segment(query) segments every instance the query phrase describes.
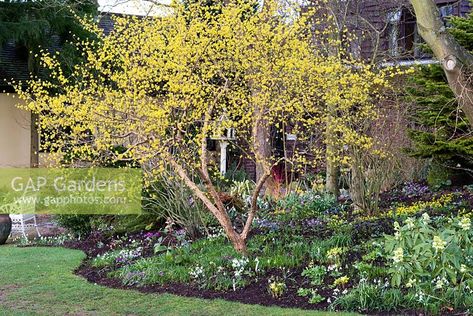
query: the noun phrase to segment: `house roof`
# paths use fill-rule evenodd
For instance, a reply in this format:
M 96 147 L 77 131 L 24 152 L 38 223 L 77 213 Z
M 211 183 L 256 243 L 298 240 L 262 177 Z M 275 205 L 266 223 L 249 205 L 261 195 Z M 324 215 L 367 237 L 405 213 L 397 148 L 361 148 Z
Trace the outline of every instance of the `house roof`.
M 27 52 L 25 48 L 17 45 L 14 41 L 8 41 L 1 47 L 0 52 L 0 87 L 7 87 L 10 80 L 25 80 L 29 78 L 28 63 L 28 56 Z
M 28 67 L 28 51 L 24 46 L 17 44 L 15 41 L 11 40 L 0 46 L 0 92 L 6 91 L 7 92 L 13 92 L 13 90 L 9 84 L 10 81 L 21 81 L 29 79 L 30 75 Z M 104 32 L 107 36 L 113 29 L 113 22 L 111 14 L 101 14 L 98 25 Z M 59 37 L 53 35 L 49 49 L 49 50 L 53 52 L 61 49 Z

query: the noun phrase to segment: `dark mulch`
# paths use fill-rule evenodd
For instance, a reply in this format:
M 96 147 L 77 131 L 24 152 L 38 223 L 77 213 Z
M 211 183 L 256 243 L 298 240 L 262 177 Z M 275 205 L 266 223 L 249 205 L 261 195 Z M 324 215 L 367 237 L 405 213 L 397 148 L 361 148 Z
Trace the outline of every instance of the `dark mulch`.
M 160 244 L 167 246 L 171 246 L 177 244 L 176 237 L 171 234 L 165 235 L 159 232 L 133 233 L 119 236 L 120 235 L 111 236 L 95 231 L 83 239 L 77 240 L 69 240 L 64 243 L 64 247 L 68 248 L 81 250 L 86 253 L 88 258 L 93 258 L 115 249 L 120 249 L 124 248 L 134 240 L 145 240 L 147 235 L 154 235 L 164 237 Z M 154 241 L 148 238 L 148 242 L 142 243 L 143 249 L 142 257 L 148 257 L 154 255 Z
M 110 243 L 111 239 L 104 237 L 101 233 L 94 232 L 85 239 L 83 240 L 72 240 L 64 242 L 64 247 L 73 249 L 77 249 L 83 251 L 89 257 L 95 257 L 103 254 L 111 250 L 112 248 Z M 103 245 L 100 247 L 97 245 Z
M 300 275 L 301 270 L 295 270 L 287 283 L 287 288 L 282 298 L 275 298 L 270 295 L 268 291 L 268 279 L 272 277 L 281 277 L 280 271 L 269 271 L 266 275 L 255 282 L 235 291 L 231 290 L 227 291 L 217 291 L 202 289 L 188 284 L 172 283 L 164 285 L 155 284 L 143 286 L 129 285 L 123 285 L 119 279 L 107 277 L 107 273 L 111 270 L 105 269 L 95 268 L 89 265 L 86 260 L 74 273 L 85 278 L 90 282 L 113 288 L 137 290 L 144 293 L 168 293 L 181 296 L 208 299 L 221 299 L 249 304 L 254 304 L 266 306 L 275 306 L 296 308 L 325 310 L 328 306 L 328 302 L 324 302 L 317 304 L 312 304 L 308 303 L 307 298 L 301 297 L 297 295 L 297 291 L 304 280 Z M 322 295 L 328 295 L 322 291 Z
M 153 293 L 158 294 L 167 293 L 187 297 L 207 299 L 220 299 L 248 304 L 267 306 L 276 306 L 288 308 L 298 308 L 308 310 L 327 310 L 328 304 L 326 301 L 318 304 L 312 304 L 308 303 L 308 299 L 297 295 L 297 291 L 305 281 L 300 275 L 301 270 L 294 270 L 293 276 L 289 278 L 289 282 L 287 282 L 287 288 L 282 298 L 275 298 L 270 295 L 267 290 L 268 286 L 268 279 L 272 276 L 281 276 L 279 271 L 270 271 L 256 282 L 235 291 L 230 290 L 225 292 L 221 291 L 215 291 L 202 289 L 188 284 L 171 283 L 164 285 L 155 284 L 143 286 L 129 285 L 124 285 L 119 279 L 107 277 L 107 273 L 111 270 L 91 267 L 86 260 L 75 272 L 78 275 L 83 277 L 92 283 L 112 288 L 130 290 L 136 290 L 143 293 Z M 388 312 L 374 312 L 366 313 L 366 315 L 387 316 L 401 315 L 412 316 L 422 316 L 427 315 L 423 312 L 415 311 Z M 464 313 L 456 313 L 444 311 L 441 315 L 468 315 Z M 320 294 L 325 297 L 331 294 L 331 290 L 319 291 Z
M 112 267 L 104 268 L 98 268 L 90 265 L 91 259 L 97 255 L 106 252 L 110 247 L 106 245 L 96 250 L 97 244 L 104 244 L 104 236 L 95 235 L 81 241 L 71 242 L 64 246 L 68 248 L 79 249 L 83 251 L 87 254 L 87 259 L 75 270 L 75 274 L 83 277 L 89 282 L 112 288 L 131 290 L 136 290 L 143 293 L 157 293 L 155 294 L 167 293 L 187 297 L 207 299 L 221 299 L 248 304 L 252 304 L 266 306 L 276 306 L 290 308 L 297 308 L 309 310 L 327 310 L 329 304 L 325 301 L 318 304 L 310 304 L 307 298 L 298 296 L 297 292 L 300 287 L 310 287 L 307 280 L 301 276 L 302 268 L 292 270 L 290 274 L 287 274 L 285 279 L 287 288 L 282 298 L 274 298 L 268 291 L 268 280 L 276 278 L 283 279 L 281 270 L 270 270 L 263 276 L 259 277 L 257 281 L 235 291 L 231 290 L 227 291 L 217 291 L 202 289 L 190 284 L 175 283 L 171 283 L 163 285 L 157 284 L 143 286 L 133 285 L 124 285 L 119 279 L 109 277 L 108 273 L 112 271 Z M 427 315 L 423 312 L 415 311 L 401 311 L 396 313 L 378 312 L 366 313 L 369 315 L 405 315 L 420 316 Z M 330 297 L 333 291 L 329 288 L 318 290 L 318 293 L 325 297 Z M 441 315 L 468 315 L 451 311 L 444 311 Z M 356 260 L 357 254 L 350 253 L 350 259 Z
M 268 280 L 277 278 L 283 279 L 282 272 L 276 269 L 268 271 L 264 276 L 260 276 L 257 281 L 235 291 L 231 290 L 225 291 L 218 291 L 203 289 L 190 284 L 172 283 L 162 285 L 156 284 L 142 286 L 134 285 L 124 285 L 120 279 L 109 277 L 108 273 L 115 269 L 111 267 L 101 268 L 94 267 L 90 264 L 92 256 L 106 251 L 107 247 L 100 248 L 100 250 L 94 249 L 96 244 L 105 241 L 98 236 L 92 236 L 88 239 L 69 243 L 66 247 L 83 250 L 87 255 L 87 258 L 75 272 L 75 274 L 83 277 L 89 282 L 112 288 L 131 290 L 136 290 L 143 293 L 157 293 L 155 294 L 167 293 L 187 297 L 207 299 L 221 299 L 248 304 L 252 304 L 266 306 L 276 306 L 290 308 L 298 308 L 308 310 L 327 310 L 329 305 L 327 301 L 322 302 L 318 304 L 310 304 L 307 298 L 298 296 L 297 292 L 300 287 L 310 287 L 307 280 L 301 276 L 302 268 L 294 269 L 289 273 L 287 273 L 285 279 L 287 287 L 282 298 L 275 298 L 268 291 Z M 421 312 L 409 311 L 394 313 L 368 313 L 371 315 L 425 315 Z M 319 289 L 318 293 L 325 297 L 329 297 L 333 294 L 330 288 Z M 356 260 L 357 254 L 350 253 L 350 259 Z
M 221 291 L 206 290 L 190 284 L 172 283 L 163 285 L 157 284 L 143 286 L 133 285 L 125 285 L 118 279 L 109 277 L 108 273 L 112 271 L 111 267 L 103 268 L 92 267 L 90 263 L 91 259 L 112 249 L 110 241 L 114 238 L 108 238 L 98 233 L 90 235 L 88 238 L 78 241 L 69 241 L 64 246 L 68 248 L 83 250 L 88 257 L 74 273 L 85 278 L 90 282 L 113 288 L 137 290 L 144 293 L 168 293 L 188 297 L 192 297 L 208 299 L 221 299 L 250 304 L 255 304 L 267 306 L 275 306 L 308 309 L 320 309 L 324 310 L 328 307 L 328 303 L 324 302 L 317 304 L 309 304 L 307 298 L 301 297 L 297 294 L 298 289 L 307 281 L 301 276 L 302 268 L 293 270 L 285 278 L 287 288 L 282 298 L 274 298 L 268 291 L 268 279 L 275 278 L 283 279 L 281 270 L 273 270 L 269 271 L 257 281 L 237 290 Z M 329 296 L 331 293 L 331 289 L 318 291 L 322 296 Z M 133 239 L 140 236 L 131 235 L 129 238 Z M 101 245 L 100 249 L 96 245 Z

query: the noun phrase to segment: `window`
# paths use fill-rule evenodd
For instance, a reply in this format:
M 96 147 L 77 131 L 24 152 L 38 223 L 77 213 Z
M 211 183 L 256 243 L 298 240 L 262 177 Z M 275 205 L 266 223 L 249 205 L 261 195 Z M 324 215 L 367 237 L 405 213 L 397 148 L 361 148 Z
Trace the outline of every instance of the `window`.
M 428 54 L 420 48 L 418 44 L 424 42 L 418 33 L 415 16 L 409 8 L 405 7 L 402 7 L 388 13 L 387 18 L 387 48 L 389 55 L 393 57 L 416 58 L 428 57 Z M 439 7 L 440 15 L 446 26 L 449 26 L 448 17 L 458 14 L 459 7 L 457 3 L 450 3 Z
M 439 10 L 440 16 L 442 19 L 446 27 L 450 26 L 449 19 L 448 21 L 448 17 L 455 15 L 456 11 L 458 14 L 458 5 L 454 4 L 449 4 L 439 7 Z
M 454 14 L 454 6 L 453 4 L 450 4 L 442 6 L 439 9 L 441 18 L 444 19 L 449 16 L 455 15 Z
M 417 55 L 416 44 L 419 40 L 419 38 L 417 30 L 415 17 L 409 9 L 403 7 L 388 14 L 388 42 L 389 54 L 394 57 L 398 57 L 402 55 L 407 57 L 409 56 L 413 57 Z
M 400 10 L 396 10 L 398 11 L 388 13 L 388 21 L 389 25 L 388 26 L 389 48 L 389 52 L 391 56 L 398 56 L 399 52 L 399 28 L 401 19 L 402 11 Z

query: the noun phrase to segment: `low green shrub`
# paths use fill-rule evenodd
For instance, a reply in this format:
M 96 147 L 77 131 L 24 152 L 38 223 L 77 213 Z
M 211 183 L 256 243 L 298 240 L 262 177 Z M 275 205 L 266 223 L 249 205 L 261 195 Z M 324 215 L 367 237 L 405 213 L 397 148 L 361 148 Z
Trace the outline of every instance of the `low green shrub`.
M 308 278 L 310 280 L 310 284 L 314 286 L 318 286 L 322 284 L 327 273 L 327 270 L 325 266 L 313 265 L 312 265 L 303 270 L 302 274 L 301 275 Z
M 383 285 L 372 284 L 367 282 L 366 280 L 361 280 L 359 284 L 348 292 L 347 294 L 337 297 L 331 305 L 331 309 L 336 310 L 356 311 L 360 312 L 375 311 L 380 311 L 387 312 L 412 307 L 412 300 L 405 297 L 399 289 L 387 288 Z
M 395 236 L 385 236 L 385 256 L 388 263 L 392 286 L 405 290 L 415 295 L 419 304 L 426 310 L 433 313 L 439 313 L 443 307 L 459 308 L 472 307 L 466 303 L 471 301 L 471 296 L 473 292 L 473 233 L 470 217 L 459 217 L 443 219 L 434 223 L 426 212 L 418 219 L 408 218 L 402 226 L 395 222 Z
M 203 205 L 198 199 L 194 198 L 192 192 L 180 181 L 171 173 L 165 171 L 158 177 L 146 188 L 143 198 L 143 206 L 146 213 L 151 214 L 168 222 L 168 224 L 175 224 L 186 229 L 186 232 L 193 238 L 199 236 L 206 227 L 209 220 L 209 213 Z
M 77 237 L 82 237 L 86 236 L 90 234 L 93 228 L 92 222 L 93 218 L 98 215 L 56 215 L 55 220 L 58 224 L 72 234 Z
M 435 161 L 433 161 L 430 166 L 429 171 L 427 177 L 427 181 L 428 185 L 434 189 L 439 189 L 443 187 L 451 185 L 451 182 L 452 174 L 451 170 L 446 168 L 446 167 Z
M 331 195 L 318 193 L 310 190 L 301 194 L 293 193 L 288 194 L 285 198 L 278 200 L 275 207 L 275 212 L 278 216 L 279 219 L 283 221 L 300 220 L 315 218 L 336 205 L 336 199 Z

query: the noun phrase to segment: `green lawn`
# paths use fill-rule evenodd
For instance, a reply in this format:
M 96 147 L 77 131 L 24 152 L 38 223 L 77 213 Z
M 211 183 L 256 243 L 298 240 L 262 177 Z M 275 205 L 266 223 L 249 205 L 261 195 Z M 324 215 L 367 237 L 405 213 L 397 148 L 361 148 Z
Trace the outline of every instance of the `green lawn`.
M 318 315 L 339 315 L 343 313 L 312 312 L 293 309 L 271 308 L 253 305 L 248 305 L 220 300 L 206 300 L 167 295 L 144 294 L 134 291 L 128 291 L 108 288 L 92 284 L 72 273 L 84 258 L 84 254 L 79 251 L 60 248 L 18 248 L 11 246 L 1 246 L 0 251 L 0 315 L 134 315 Z M 342 315 L 355 315 L 346 313 Z

